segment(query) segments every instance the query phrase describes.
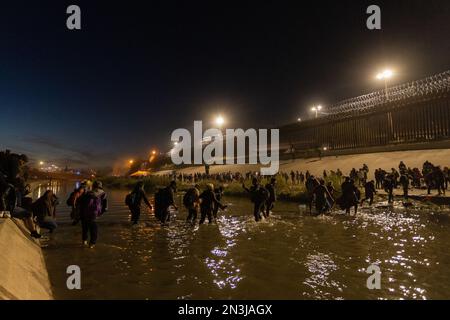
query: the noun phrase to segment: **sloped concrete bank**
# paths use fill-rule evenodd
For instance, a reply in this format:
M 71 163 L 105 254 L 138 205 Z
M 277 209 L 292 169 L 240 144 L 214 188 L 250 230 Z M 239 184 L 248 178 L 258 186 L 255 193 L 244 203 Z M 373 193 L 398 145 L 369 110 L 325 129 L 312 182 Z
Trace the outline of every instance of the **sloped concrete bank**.
M 398 169 L 399 162 L 404 161 L 407 166 L 412 168 L 416 167 L 422 169 L 423 163 L 428 160 L 435 165 L 439 165 L 442 167 L 449 166 L 450 152 L 450 148 L 445 149 L 415 150 L 360 154 L 336 156 L 328 156 L 324 155 L 321 159 L 317 158 L 316 159 L 310 158 L 304 159 L 284 160 L 280 161 L 279 170 L 288 173 L 292 170 L 304 171 L 308 170 L 312 175 L 322 176 L 324 170 L 336 170 L 339 168 L 344 174 L 348 174 L 352 168 L 359 169 L 365 162 L 369 167 L 369 178 L 374 179 L 373 173 L 375 169 L 380 168 L 387 170 L 394 168 Z M 229 165 L 214 165 L 210 167 L 210 174 L 231 171 L 244 173 L 250 171 L 258 171 L 261 165 L 239 164 L 233 164 Z M 174 170 L 178 173 L 191 174 L 198 172 L 205 172 L 204 166 L 194 166 L 179 169 L 163 170 L 153 173 L 156 175 L 170 174 Z
M 38 243 L 30 237 L 28 231 L 21 220 L 13 219 L 0 219 L 0 299 L 39 300 L 46 300 L 53 299 L 50 283 L 46 266 L 41 248 Z

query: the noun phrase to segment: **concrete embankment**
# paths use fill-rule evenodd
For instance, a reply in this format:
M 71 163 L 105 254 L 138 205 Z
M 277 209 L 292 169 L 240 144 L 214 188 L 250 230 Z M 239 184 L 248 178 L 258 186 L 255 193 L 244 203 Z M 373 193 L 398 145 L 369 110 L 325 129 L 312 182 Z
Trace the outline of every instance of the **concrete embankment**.
M 13 219 L 0 219 L 0 299 L 39 300 L 44 300 L 53 299 L 50 282 L 41 248 L 38 243 L 30 237 L 28 231 L 23 224 L 21 220 Z
M 432 149 L 428 150 L 418 150 L 406 151 L 384 152 L 336 156 L 326 156 L 326 154 L 321 159 L 317 158 L 287 160 L 280 161 L 280 171 L 288 172 L 297 170 L 305 172 L 307 170 L 312 174 L 322 176 L 324 170 L 330 171 L 339 168 L 344 174 L 348 174 L 352 168 L 359 169 L 365 162 L 369 167 L 369 177 L 373 179 L 373 173 L 376 168 L 380 168 L 387 170 L 394 168 L 398 169 L 399 162 L 404 161 L 407 166 L 412 168 L 417 167 L 421 169 L 424 162 L 428 160 L 435 165 L 450 166 L 449 160 L 450 158 L 450 149 Z M 231 165 L 212 165 L 209 172 L 214 173 L 225 172 L 227 171 L 244 173 L 248 171 L 259 171 L 260 165 L 243 165 L 233 164 Z M 174 168 L 178 173 L 183 173 L 188 174 L 205 171 L 204 166 L 194 166 L 176 170 L 178 169 Z M 171 173 L 172 170 L 158 171 L 154 174 L 161 175 Z

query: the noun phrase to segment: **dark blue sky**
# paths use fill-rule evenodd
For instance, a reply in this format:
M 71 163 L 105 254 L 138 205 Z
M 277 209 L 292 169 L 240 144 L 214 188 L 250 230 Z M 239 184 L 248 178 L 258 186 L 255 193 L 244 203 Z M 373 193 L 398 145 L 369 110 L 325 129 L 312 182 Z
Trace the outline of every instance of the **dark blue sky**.
M 382 31 L 368 31 L 365 26 L 367 1 L 338 1 L 291 2 L 275 1 L 130 1 L 118 3 L 110 1 L 16 1 L 0 6 L 0 147 L 29 154 L 31 158 L 56 161 L 61 165 L 80 166 L 114 163 L 115 159 L 144 156 L 153 148 L 168 150 L 172 129 L 191 126 L 194 120 L 209 121 L 214 114 L 221 113 L 229 119 L 228 127 L 274 127 L 307 115 L 310 105 L 316 103 L 326 104 L 379 89 L 381 85 L 373 80 L 374 73 L 386 66 L 392 66 L 397 72 L 395 82 L 404 82 L 450 69 L 450 5 L 449 1 L 377 1 L 382 10 Z M 66 30 L 66 7 L 71 4 L 80 5 L 82 12 L 82 31 Z

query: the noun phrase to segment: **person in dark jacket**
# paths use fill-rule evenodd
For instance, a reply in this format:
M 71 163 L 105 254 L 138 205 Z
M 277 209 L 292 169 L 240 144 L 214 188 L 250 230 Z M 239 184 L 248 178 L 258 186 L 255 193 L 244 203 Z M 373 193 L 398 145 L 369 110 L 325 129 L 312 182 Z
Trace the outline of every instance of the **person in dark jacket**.
M 186 208 L 188 212 L 187 222 L 192 224 L 196 224 L 197 218 L 198 213 L 200 205 L 200 187 L 197 183 L 195 186 L 187 191 L 183 199 L 183 203 Z
M 261 214 L 263 211 L 264 213 L 264 207 L 265 203 L 268 198 L 268 194 L 267 190 L 260 185 L 258 179 L 253 177 L 252 182 L 252 186 L 249 188 L 247 188 L 244 183 L 242 186 L 246 192 L 247 191 L 250 195 L 250 198 L 253 204 L 254 204 L 254 208 L 253 212 L 255 219 L 256 223 L 262 219 Z
M 365 189 L 365 198 L 361 200 L 361 205 L 360 203 L 361 207 L 365 201 L 368 200 L 369 200 L 369 205 L 371 206 L 373 203 L 374 195 L 376 194 L 376 190 L 374 181 L 372 180 L 370 181 L 365 183 L 364 187 Z
M 268 192 L 268 198 L 265 204 L 265 210 L 264 217 L 267 218 L 270 216 L 270 213 L 273 208 L 276 201 L 276 188 L 275 190 L 276 182 L 276 178 L 272 177 L 270 181 L 265 187 L 265 188 Z
M 97 218 L 102 215 L 107 211 L 108 207 L 107 197 L 105 192 L 100 181 L 95 181 L 92 186 L 92 190 L 84 193 L 80 198 L 80 216 L 82 228 L 82 239 L 83 245 L 89 245 L 90 248 L 94 248 L 96 244 L 98 237 L 98 227 L 96 222 Z
M 407 173 L 403 173 L 400 177 L 400 179 L 399 181 L 402 187 L 403 191 L 403 195 L 404 199 L 408 199 L 408 194 L 410 181 L 409 177 Z
M 224 189 L 223 186 L 219 186 L 218 188 L 215 188 L 214 192 L 217 200 L 220 202 L 221 202 L 224 193 Z M 214 202 L 213 215 L 215 220 L 217 220 L 217 215 L 219 210 L 219 206 L 215 203 Z
M 71 216 L 72 221 L 72 225 L 77 225 L 80 220 L 80 215 L 79 200 L 82 195 L 86 192 L 86 184 L 82 184 L 72 192 L 66 202 L 66 203 L 71 209 L 70 218 Z
M 33 201 L 31 197 L 31 185 L 26 185 L 21 191 L 21 195 L 22 197 L 20 201 L 20 206 L 16 207 L 14 211 L 11 212 L 11 216 L 14 218 L 23 220 L 24 223 L 30 232 L 31 237 L 36 238 L 41 238 L 41 235 L 37 232 L 35 224 L 33 220 L 33 212 L 32 205 Z
M 392 174 L 388 174 L 384 180 L 383 185 L 385 191 L 388 195 L 388 203 L 393 203 L 394 199 L 394 195 L 393 192 L 395 185 L 395 178 Z
M 55 220 L 56 216 L 56 207 L 58 203 L 58 199 L 52 190 L 47 190 L 43 195 L 32 204 L 32 210 L 38 224 L 40 228 L 48 229 L 51 234 L 57 227 Z
M 131 212 L 131 221 L 133 225 L 139 224 L 138 223 L 140 218 L 141 212 L 141 206 L 143 201 L 151 211 L 152 210 L 152 206 L 149 201 L 147 197 L 143 188 L 145 184 L 141 181 L 139 181 L 135 186 L 133 190 L 127 197 L 129 197 L 129 201 L 128 205 Z
M 7 177 L 1 171 L 0 174 L 0 218 L 6 217 L 5 218 L 11 217 L 11 214 L 10 195 L 13 191 L 14 190 L 14 186 L 13 186 L 7 182 Z
M 325 213 L 326 213 L 327 209 L 332 207 L 333 206 L 329 203 L 335 200 L 333 198 L 332 196 L 325 185 L 325 181 L 322 179 L 318 182 L 320 183 L 313 191 L 314 196 L 315 194 L 315 203 L 316 211 L 318 215 Z
M 177 187 L 176 181 L 174 179 L 167 187 L 159 190 L 155 195 L 155 216 L 163 225 L 168 223 L 170 220 L 170 207 L 172 207 L 176 210 L 179 210 L 175 203 L 175 194 Z
M 201 215 L 200 222 L 198 223 L 202 224 L 206 221 L 205 220 L 207 216 L 210 224 L 213 222 L 213 210 L 215 205 L 216 205 L 221 209 L 223 210 L 227 208 L 227 206 L 220 203 L 217 199 L 214 192 L 214 187 L 212 184 L 208 184 L 206 190 L 200 194 L 200 209 Z
M 308 177 L 305 182 L 305 185 L 307 193 L 308 199 L 308 203 L 310 214 L 312 213 L 312 204 L 314 201 L 314 196 L 315 198 L 314 192 L 315 188 L 319 186 L 320 184 L 318 180 L 312 175 L 308 175 Z
M 349 177 L 346 177 L 344 182 L 342 183 L 341 188 L 342 193 L 341 197 L 336 201 L 340 205 L 341 209 L 345 210 L 346 214 L 350 214 L 350 210 L 353 206 L 355 210 L 355 216 L 357 213 L 358 205 L 359 201 L 360 193 L 358 189 L 355 185 L 354 180 Z

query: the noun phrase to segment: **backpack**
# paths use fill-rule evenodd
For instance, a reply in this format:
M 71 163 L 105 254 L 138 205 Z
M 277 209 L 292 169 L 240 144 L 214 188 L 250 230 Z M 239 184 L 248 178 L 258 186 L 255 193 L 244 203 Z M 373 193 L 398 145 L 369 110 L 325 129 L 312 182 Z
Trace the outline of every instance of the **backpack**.
M 269 193 L 267 189 L 261 186 L 258 190 L 257 193 L 257 197 L 260 202 L 264 202 L 268 200 L 269 198 Z
M 130 193 L 126 196 L 125 201 L 125 205 L 129 207 L 131 207 L 135 205 L 136 199 L 136 194 L 132 192 L 133 193 Z
M 86 218 L 94 219 L 99 216 L 103 214 L 102 205 L 102 200 L 100 196 L 96 196 L 93 192 L 90 192 L 85 195 L 85 197 L 82 208 L 83 216 Z
M 193 189 L 189 189 L 185 194 L 183 198 L 183 205 L 186 207 L 191 207 L 193 204 L 195 200 L 195 190 Z
M 159 188 L 155 194 L 154 198 L 155 204 L 155 211 L 154 209 L 155 216 L 157 219 L 161 219 L 162 213 L 162 209 L 164 205 L 164 192 L 165 192 L 163 188 Z
M 75 205 L 75 192 L 72 192 L 66 202 L 67 206 L 72 207 Z

